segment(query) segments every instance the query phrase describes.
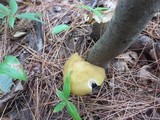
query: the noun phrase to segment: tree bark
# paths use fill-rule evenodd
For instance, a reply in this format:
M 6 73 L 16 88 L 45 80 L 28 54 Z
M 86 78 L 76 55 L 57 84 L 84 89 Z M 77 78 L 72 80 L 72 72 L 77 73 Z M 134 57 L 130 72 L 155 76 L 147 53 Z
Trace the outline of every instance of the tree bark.
M 113 58 L 117 56 L 121 53 L 125 51 L 134 41 L 139 34 L 143 29 L 145 26 L 153 16 L 156 11 L 157 13 L 158 8 L 160 8 L 160 0 L 119 0 L 119 2 L 116 8 L 115 13 L 110 22 L 106 27 L 106 29 L 103 35 L 91 49 L 88 55 L 87 61 L 91 63 L 105 68 L 107 67 L 107 63 Z

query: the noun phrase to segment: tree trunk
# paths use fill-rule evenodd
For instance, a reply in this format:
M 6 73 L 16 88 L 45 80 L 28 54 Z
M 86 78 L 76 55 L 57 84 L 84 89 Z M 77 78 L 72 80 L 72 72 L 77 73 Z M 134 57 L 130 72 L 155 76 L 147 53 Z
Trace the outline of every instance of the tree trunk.
M 160 8 L 160 0 L 119 0 L 119 2 L 116 8 L 115 13 L 110 22 L 109 25 L 106 26 L 106 30 L 102 36 L 94 46 L 93 46 L 88 55 L 87 61 L 93 64 L 106 68 L 107 64 L 110 60 L 126 50 L 133 42 L 149 21 L 153 16 L 156 11 L 157 13 L 158 8 Z

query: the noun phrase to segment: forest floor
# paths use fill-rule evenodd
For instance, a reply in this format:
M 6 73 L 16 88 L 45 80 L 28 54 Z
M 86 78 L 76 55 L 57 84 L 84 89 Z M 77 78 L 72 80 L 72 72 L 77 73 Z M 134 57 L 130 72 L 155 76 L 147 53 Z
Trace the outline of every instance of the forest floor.
M 23 89 L 15 93 L 11 98 L 6 100 L 0 107 L 1 115 L 1 120 L 69 120 L 71 118 L 65 109 L 58 113 L 54 113 L 53 110 L 56 105 L 60 101 L 56 93 L 56 89 L 62 89 L 63 81 L 63 67 L 65 62 L 73 53 L 77 52 L 84 58 L 86 57 L 89 50 L 95 44 L 95 40 L 89 35 L 95 31 L 92 31 L 91 23 L 87 22 L 85 16 L 90 12 L 75 6 L 83 4 L 75 0 L 42 0 L 42 2 L 31 2 L 27 1 L 24 3 L 18 3 L 19 7 L 19 12 L 37 12 L 43 14 L 42 19 L 46 24 L 41 24 L 33 21 L 21 20 L 17 20 L 14 28 L 12 29 L 0 23 L 0 61 L 3 61 L 4 57 L 8 55 L 15 55 L 20 61 L 27 73 L 28 78 L 28 82 L 22 82 L 23 86 Z M 99 90 L 89 95 L 78 97 L 74 95 L 71 95 L 70 99 L 76 106 L 81 117 L 85 120 L 160 120 L 160 15 L 158 12 L 144 29 L 141 34 L 128 50 L 127 50 L 109 63 L 107 71 L 107 78 Z M 71 26 L 71 29 L 59 34 L 55 35 L 52 34 L 52 28 L 60 24 L 67 24 Z M 100 0 L 99 4 L 106 7 L 107 1 Z M 87 5 L 93 5 L 89 0 L 84 3 Z M 14 36 L 19 33 L 25 33 L 16 37 Z M 15 86 L 19 83 L 15 80 Z M 0 98 L 1 103 L 4 99 L 5 98 Z

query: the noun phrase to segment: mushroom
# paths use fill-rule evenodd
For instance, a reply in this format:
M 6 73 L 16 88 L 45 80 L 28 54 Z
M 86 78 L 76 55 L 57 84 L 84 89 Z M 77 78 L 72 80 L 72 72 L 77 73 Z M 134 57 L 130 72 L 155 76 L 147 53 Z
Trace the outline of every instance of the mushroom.
M 71 93 L 78 96 L 90 94 L 92 91 L 92 85 L 93 87 L 96 83 L 97 86 L 103 85 L 102 84 L 106 77 L 104 69 L 98 66 L 91 64 L 87 62 L 82 58 L 77 54 L 79 53 L 76 53 L 72 55 L 71 56 L 66 62 L 64 66 L 63 79 L 64 80 L 65 80 L 66 76 L 69 71 L 71 71 L 70 82 Z

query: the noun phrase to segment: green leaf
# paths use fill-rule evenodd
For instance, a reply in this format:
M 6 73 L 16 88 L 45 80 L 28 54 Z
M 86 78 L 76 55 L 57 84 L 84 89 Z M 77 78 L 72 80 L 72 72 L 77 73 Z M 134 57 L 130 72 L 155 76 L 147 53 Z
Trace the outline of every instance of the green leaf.
M 75 120 L 82 120 L 78 112 L 76 107 L 75 106 L 72 102 L 67 102 L 67 109 L 69 113 L 73 118 Z
M 9 92 L 13 84 L 12 79 L 12 78 L 5 75 L 0 75 L 0 90 L 2 93 L 6 93 Z
M 20 64 L 19 60 L 14 56 L 10 55 L 8 55 L 7 57 L 6 55 L 4 62 L 2 63 L 11 64 Z
M 66 105 L 66 101 L 62 101 L 58 104 L 57 104 L 53 111 L 54 112 L 58 112 L 62 110 L 65 106 Z
M 92 8 L 92 7 L 84 5 L 80 5 L 82 6 L 78 6 L 78 7 L 91 11 L 95 10 Z
M 93 13 L 99 17 L 101 17 L 102 19 L 103 15 L 103 14 L 96 10 L 93 10 Z
M 4 13 L 0 13 L 0 18 L 4 18 L 6 15 Z
M 1 4 L 0 5 L 0 13 L 2 13 L 6 15 L 9 15 L 10 14 L 9 9 L 5 6 Z
M 97 16 L 101 18 L 103 17 L 103 14 L 98 11 L 107 10 L 105 9 L 109 10 L 106 8 L 100 7 L 98 7 L 94 9 L 92 7 L 83 5 L 78 7 L 88 10 L 92 12 Z
M 66 77 L 64 81 L 63 90 L 64 95 L 66 99 L 68 99 L 70 94 L 70 80 L 71 72 L 69 72 Z
M 27 76 L 26 73 L 23 68 L 18 59 L 14 56 L 6 56 L 4 62 L 2 63 L 0 63 L 0 74 L 2 75 L 6 75 L 14 79 L 24 80 L 25 81 L 27 80 Z
M 9 7 L 12 15 L 14 15 L 18 10 L 18 6 L 16 2 L 16 0 L 10 0 L 9 3 Z
M 12 29 L 13 27 L 14 29 L 15 18 L 12 14 L 11 17 L 10 15 L 8 19 L 9 25 Z
M 40 14 L 34 13 L 20 13 L 22 14 L 18 14 L 16 17 L 20 19 L 25 19 L 37 21 L 43 23 L 45 23 L 39 19 L 41 16 Z
M 101 11 L 105 11 L 109 10 L 109 8 L 101 7 L 98 7 L 94 8 L 94 10 Z
M 65 97 L 63 92 L 57 89 L 56 92 L 59 98 L 62 100 L 66 101 L 67 99 Z
M 52 34 L 56 34 L 55 35 L 62 32 L 67 30 L 70 29 L 70 26 L 69 26 L 65 24 L 60 24 L 62 25 L 58 25 L 54 27 L 53 26 L 52 33 Z

